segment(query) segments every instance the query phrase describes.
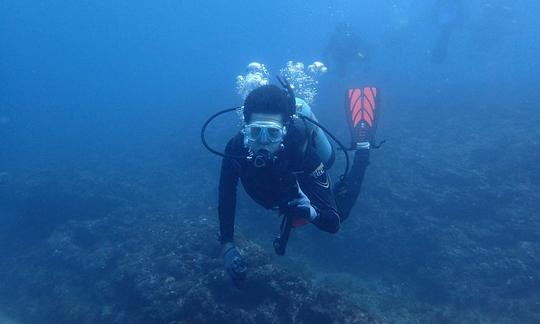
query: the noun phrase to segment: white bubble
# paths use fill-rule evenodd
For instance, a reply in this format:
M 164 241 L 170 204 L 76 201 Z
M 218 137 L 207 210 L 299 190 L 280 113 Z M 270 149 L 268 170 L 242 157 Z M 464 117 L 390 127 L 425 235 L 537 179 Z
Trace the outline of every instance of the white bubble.
M 307 72 L 304 63 L 300 62 L 288 61 L 285 67 L 280 70 L 280 74 L 288 80 L 294 88 L 296 96 L 303 99 L 309 104 L 311 104 L 316 96 L 318 91 L 318 82 L 317 78 L 326 72 L 326 68 L 322 62 L 317 61 L 307 67 Z
M 319 61 L 315 61 L 315 62 L 308 66 L 308 71 L 312 74 L 317 77 L 327 72 L 327 68 L 323 63 Z
M 284 68 L 280 69 L 280 75 L 285 78 L 291 85 L 295 92 L 296 96 L 303 99 L 308 103 L 312 103 L 317 93 L 318 81 L 317 79 L 327 71 L 327 67 L 321 61 L 316 61 L 306 67 L 303 62 L 288 60 Z M 236 91 L 244 101 L 250 92 L 256 88 L 270 83 L 269 72 L 264 64 L 257 62 L 252 62 L 247 65 L 245 74 L 236 76 Z
M 265 65 L 261 63 L 257 62 L 252 62 L 247 65 L 246 70 L 246 74 L 242 75 L 238 75 L 236 78 L 236 90 L 243 100 L 244 100 L 251 91 L 261 86 L 269 84 L 269 74 L 267 69 Z
M 259 72 L 263 73 L 265 71 L 265 67 L 263 64 L 256 62 L 252 62 L 250 63 L 249 63 L 246 70 L 249 72 L 254 73 Z

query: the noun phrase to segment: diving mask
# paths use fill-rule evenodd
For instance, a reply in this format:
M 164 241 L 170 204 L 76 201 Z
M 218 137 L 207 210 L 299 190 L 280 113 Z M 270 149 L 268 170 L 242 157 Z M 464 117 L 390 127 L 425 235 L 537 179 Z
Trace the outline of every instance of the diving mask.
M 245 125 L 242 131 L 245 137 L 248 142 L 269 143 L 281 143 L 286 135 L 286 127 L 278 123 L 273 122 L 269 121 L 258 121 Z

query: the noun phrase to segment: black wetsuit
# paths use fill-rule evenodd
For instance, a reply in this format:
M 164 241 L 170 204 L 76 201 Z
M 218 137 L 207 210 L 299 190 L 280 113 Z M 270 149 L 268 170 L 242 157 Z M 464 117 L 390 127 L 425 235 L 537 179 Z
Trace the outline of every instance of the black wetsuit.
M 289 128 L 288 133 L 284 141 L 284 149 L 278 153 L 276 161 L 263 167 L 256 167 L 245 158 L 248 152 L 243 143 L 243 134 L 239 133 L 227 143 L 225 154 L 239 158 L 225 157 L 222 162 L 219 189 L 219 199 L 220 241 L 224 243 L 233 241 L 237 186 L 240 179 L 246 191 L 252 199 L 265 208 L 278 210 L 284 213 L 288 206 L 288 202 L 299 197 L 298 184 L 310 201 L 318 216 L 312 223 L 320 229 L 332 233 L 338 231 L 340 224 L 349 214 L 359 194 L 362 180 L 366 168 L 369 163 L 369 150 L 357 152 L 353 165 L 346 182 L 340 181 L 336 186 L 334 194 L 331 181 L 312 141 L 313 128 L 302 120 L 296 120 Z

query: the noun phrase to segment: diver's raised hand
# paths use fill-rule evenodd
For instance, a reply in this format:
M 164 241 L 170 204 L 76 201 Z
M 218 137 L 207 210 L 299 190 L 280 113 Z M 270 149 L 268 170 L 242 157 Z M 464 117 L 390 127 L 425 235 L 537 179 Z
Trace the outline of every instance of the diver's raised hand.
M 294 208 L 299 211 L 298 215 L 310 221 L 312 221 L 316 219 L 318 215 L 317 211 L 315 209 L 311 204 L 311 202 L 307 196 L 303 192 L 298 185 L 298 193 L 299 197 L 289 201 L 288 205 L 290 208 Z

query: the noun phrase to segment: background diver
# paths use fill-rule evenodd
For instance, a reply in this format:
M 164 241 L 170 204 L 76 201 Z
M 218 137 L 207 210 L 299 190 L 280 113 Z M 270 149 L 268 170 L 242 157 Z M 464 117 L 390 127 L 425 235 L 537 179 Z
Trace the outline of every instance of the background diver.
M 234 243 L 234 230 L 237 184 L 240 179 L 245 190 L 254 201 L 268 209 L 276 210 L 285 215 L 292 215 L 293 226 L 311 223 L 323 231 L 336 234 L 341 224 L 348 216 L 359 194 L 366 169 L 369 163 L 370 149 L 374 148 L 374 138 L 376 127 L 378 93 L 376 88 L 364 88 L 350 89 L 348 93 L 349 98 L 348 117 L 351 133 L 351 148 L 355 153 L 352 167 L 333 188 L 327 170 L 334 161 L 334 151 L 322 129 L 298 116 L 304 116 L 315 119 L 308 104 L 295 96 L 290 86 L 285 82 L 286 90 L 274 85 L 263 85 L 250 92 L 246 97 L 243 108 L 244 123 L 242 129 L 233 137 L 227 143 L 221 167 L 218 208 L 220 229 L 219 241 L 221 242 L 225 269 L 236 284 L 246 278 L 247 264 Z M 203 133 L 208 124 L 218 113 L 209 119 L 203 128 Z M 203 143 L 208 147 L 203 134 Z
M 328 61 L 331 69 L 335 70 L 340 77 L 345 77 L 352 64 L 362 64 L 366 70 L 370 61 L 370 53 L 367 45 L 353 29 L 351 23 L 339 23 L 336 27 L 329 40 L 324 50 L 324 55 L 325 61 Z
M 446 58 L 449 42 L 452 35 L 456 28 L 462 24 L 465 19 L 465 7 L 462 0 L 435 0 L 432 11 L 432 15 L 437 32 L 435 42 L 430 52 L 432 63 L 443 63 Z

